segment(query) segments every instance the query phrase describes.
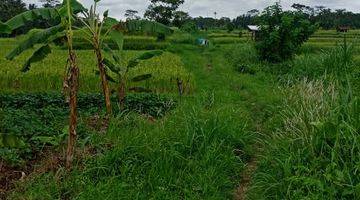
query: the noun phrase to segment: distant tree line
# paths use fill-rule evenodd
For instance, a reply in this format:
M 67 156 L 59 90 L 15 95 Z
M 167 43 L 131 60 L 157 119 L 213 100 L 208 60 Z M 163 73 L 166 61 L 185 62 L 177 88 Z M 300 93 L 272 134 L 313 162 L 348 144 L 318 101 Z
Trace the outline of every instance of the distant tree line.
M 318 24 L 319 28 L 325 29 L 326 30 L 331 29 L 335 29 L 341 26 L 347 26 L 351 28 L 356 29 L 360 28 L 360 13 L 356 13 L 342 9 L 333 10 L 324 6 L 318 6 L 312 7 L 301 4 L 293 4 L 292 9 L 296 12 L 303 14 L 312 24 Z M 251 10 L 246 14 L 239 16 L 231 21 L 238 28 L 246 28 L 247 25 L 252 24 L 258 24 L 260 11 L 256 10 Z
M 31 4 L 27 5 L 21 0 L 1 0 L 0 3 L 0 20 L 1 22 L 5 22 L 15 16 L 28 10 L 32 10 L 37 8 L 36 4 Z M 30 23 L 23 27 L 19 29 L 14 31 L 11 36 L 15 36 L 23 33 L 26 32 L 35 27 L 38 28 L 46 28 L 50 27 L 54 23 L 51 21 L 32 21 L 34 22 Z M 59 0 L 40 0 L 38 1 L 42 3 L 42 7 L 49 8 L 53 8 L 57 6 L 61 6 Z M 2 35 L 0 34 L 3 37 L 8 35 Z
M 197 17 L 193 18 L 186 12 L 179 10 L 180 5 L 182 5 L 185 0 L 149 0 L 150 4 L 143 17 L 150 20 L 156 21 L 169 26 L 175 26 L 180 28 L 184 27 L 186 28 L 194 26 L 203 30 L 210 29 L 226 29 L 230 31 L 234 29 L 243 29 L 252 24 L 259 24 L 261 12 L 256 9 L 251 10 L 233 19 L 226 17 L 217 18 L 217 12 L 214 12 L 214 17 Z M 326 29 L 335 29 L 340 26 L 347 26 L 354 29 L 360 28 L 360 13 L 355 13 L 342 9 L 333 10 L 324 6 L 318 6 L 312 7 L 301 4 L 293 4 L 292 9 L 300 14 L 301 14 L 313 24 L 317 24 L 319 28 Z M 14 16 L 27 10 L 35 9 L 37 6 L 34 4 L 27 5 L 21 0 L 0 0 L 0 19 L 3 23 Z M 138 11 L 129 9 L 124 14 L 126 20 L 132 20 L 141 19 Z M 55 7 L 59 6 L 59 0 L 38 0 L 42 3 L 42 7 Z M 51 22 L 34 22 L 29 27 L 45 28 L 51 26 Z M 13 35 L 26 31 L 26 26 L 20 30 L 15 31 Z

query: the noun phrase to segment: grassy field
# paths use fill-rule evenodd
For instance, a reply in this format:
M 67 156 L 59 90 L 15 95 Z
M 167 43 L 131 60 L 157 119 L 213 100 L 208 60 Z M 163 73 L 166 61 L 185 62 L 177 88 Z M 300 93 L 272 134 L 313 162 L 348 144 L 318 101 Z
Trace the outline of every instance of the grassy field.
M 31 51 L 20 56 L 13 61 L 7 61 L 5 57 L 16 45 L 15 39 L 1 39 L 0 44 L 5 49 L 0 52 L 0 83 L 2 91 L 30 92 L 51 91 L 58 91 L 62 88 L 62 84 L 65 68 L 67 51 L 60 48 L 56 48 L 49 57 L 42 61 L 33 65 L 32 69 L 27 73 L 21 73 L 20 71 L 27 57 L 31 56 Z M 130 75 L 149 73 L 154 77 L 141 85 L 157 92 L 177 92 L 176 79 L 178 78 L 188 82 L 188 92 L 193 91 L 193 81 L 192 74 L 185 69 L 180 59 L 180 57 L 171 53 L 166 53 L 161 56 L 142 63 L 137 69 L 130 72 Z M 80 83 L 82 92 L 94 92 L 99 91 L 100 87 L 99 77 L 95 73 L 97 69 L 94 53 L 90 50 L 80 50 L 77 52 L 79 59 L 78 64 L 81 70 L 81 74 Z M 132 51 L 130 50 L 123 53 L 122 61 L 125 65 L 131 59 L 145 51 Z M 138 86 L 128 82 L 129 87 Z
M 99 79 L 94 72 L 96 68 L 92 50 L 77 50 L 81 70 L 80 127 L 75 167 L 71 172 L 67 172 L 62 164 L 65 147 L 63 131 L 67 112 L 60 95 L 66 51 L 58 47 L 45 61 L 35 64 L 29 73 L 23 75 L 19 70 L 25 57 L 20 57 L 14 61 L 7 61 L 3 58 L 18 40 L 1 38 L 0 43 L 4 50 L 0 54 L 0 132 L 10 131 L 30 136 L 24 137 L 33 150 L 28 152 L 23 149 L 1 149 L 1 182 L 11 181 L 16 184 L 0 184 L 8 190 L 1 193 L 1 197 L 12 199 L 356 199 L 360 198 L 360 135 L 360 52 L 357 47 L 356 38 L 360 31 L 354 30 L 348 34 L 350 46 L 342 46 L 343 37 L 334 31 L 319 31 L 305 44 L 292 61 L 276 64 L 266 63 L 258 59 L 253 43 L 245 31 L 240 39 L 238 32 L 214 31 L 202 34 L 210 39 L 211 45 L 205 48 L 193 45 L 193 38 L 187 34 L 169 37 L 166 53 L 143 63 L 135 73 L 151 72 L 154 78 L 144 84 L 160 95 L 132 96 L 128 98 L 128 112 L 117 112 L 104 128 L 101 95 L 93 95 L 100 92 Z M 188 93 L 182 97 L 177 96 L 176 77 L 188 83 Z M 126 50 L 123 56 L 124 62 L 144 51 Z M 26 174 L 22 179 L 20 171 Z M 30 96 L 42 92 L 40 96 Z

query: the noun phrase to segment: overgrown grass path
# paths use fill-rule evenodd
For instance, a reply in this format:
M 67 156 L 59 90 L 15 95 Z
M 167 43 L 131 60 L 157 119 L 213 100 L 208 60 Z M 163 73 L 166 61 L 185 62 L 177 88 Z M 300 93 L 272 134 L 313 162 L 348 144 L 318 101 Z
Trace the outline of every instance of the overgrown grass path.
M 239 121 L 245 122 L 247 134 L 251 134 L 252 136 L 249 141 L 245 141 L 246 145 L 244 149 L 246 155 L 245 160 L 244 167 L 241 171 L 240 178 L 237 183 L 234 196 L 235 199 L 245 199 L 247 190 L 250 186 L 252 174 L 256 171 L 257 157 L 260 153 L 263 141 L 261 139 L 263 135 L 271 133 L 272 129 L 271 125 L 270 118 L 276 111 L 276 106 L 280 101 L 280 93 L 272 76 L 268 74 L 262 73 L 253 75 L 247 74 L 242 74 L 236 71 L 230 58 L 227 51 L 231 51 L 231 46 L 223 46 L 220 48 L 202 49 L 184 48 L 180 53 L 187 68 L 195 74 L 197 89 L 197 99 L 206 99 L 211 105 L 210 109 L 217 110 L 232 110 L 237 117 Z
M 17 185 L 10 195 L 10 199 L 119 199 L 235 199 L 237 191 L 242 191 L 242 196 L 245 197 L 246 189 L 251 181 L 252 165 L 261 147 L 263 135 L 271 131 L 272 123 L 268 120 L 274 113 L 276 105 L 280 99 L 273 80 L 268 74 L 260 73 L 253 75 L 240 73 L 235 70 L 229 53 L 233 46 L 210 47 L 205 49 L 189 45 L 176 45 L 171 50 L 176 54 L 180 56 L 188 71 L 194 75 L 196 88 L 192 94 L 183 97 L 177 108 L 162 119 L 150 120 L 146 117 L 136 114 L 119 115 L 111 121 L 106 134 L 94 133 L 86 136 L 82 143 L 85 148 L 81 150 L 79 158 L 72 172 L 68 173 L 62 168 L 57 169 L 53 172 L 35 173 L 26 181 Z M 237 189 L 240 185 L 244 190 Z

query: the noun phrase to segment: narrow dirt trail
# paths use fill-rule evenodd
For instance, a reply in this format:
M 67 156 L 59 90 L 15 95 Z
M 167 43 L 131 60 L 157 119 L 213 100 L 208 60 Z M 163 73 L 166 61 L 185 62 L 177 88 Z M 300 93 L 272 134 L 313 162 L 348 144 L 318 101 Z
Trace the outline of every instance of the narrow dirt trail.
M 214 95 L 214 101 L 217 106 L 233 110 L 238 116 L 240 121 L 245 120 L 249 124 L 248 131 L 254 134 L 253 141 L 249 141 L 249 147 L 252 151 L 251 156 L 246 165 L 244 171 L 236 176 L 241 177 L 237 185 L 234 189 L 233 196 L 234 200 L 241 200 L 246 199 L 246 194 L 250 187 L 253 174 L 256 170 L 258 161 L 257 157 L 261 152 L 261 148 L 260 135 L 266 132 L 265 124 L 271 116 L 268 111 L 268 107 L 274 102 L 270 97 L 277 96 L 273 94 L 274 84 L 269 77 L 264 78 L 263 75 L 242 74 L 236 71 L 231 63 L 226 52 L 231 45 L 212 49 L 196 49 L 192 48 L 186 49 L 186 46 L 182 51 L 183 61 L 188 68 L 188 70 L 193 72 L 196 77 L 197 92 L 207 92 L 211 91 Z
M 254 158 L 248 162 L 246 168 L 241 175 L 242 179 L 235 193 L 234 199 L 237 200 L 245 200 L 246 198 L 246 194 L 250 186 L 253 173 L 254 173 L 257 167 L 257 160 L 258 159 Z

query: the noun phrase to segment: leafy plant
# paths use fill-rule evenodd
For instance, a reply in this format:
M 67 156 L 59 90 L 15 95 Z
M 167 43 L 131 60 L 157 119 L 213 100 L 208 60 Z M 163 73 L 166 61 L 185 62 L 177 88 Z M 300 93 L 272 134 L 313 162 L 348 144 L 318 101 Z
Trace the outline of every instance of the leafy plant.
M 316 30 L 316 26 L 311 24 L 303 15 L 296 12 L 288 11 L 284 12 L 280 4 L 276 2 L 276 4 L 265 9 L 263 13 L 260 17 L 261 21 L 261 25 L 260 32 L 256 36 L 257 41 L 256 43 L 256 47 L 261 59 L 266 60 L 270 62 L 278 62 L 286 60 L 291 59 L 299 48 Z
M 112 59 L 104 59 L 104 63 L 112 73 L 116 74 L 116 78 L 112 78 L 111 75 L 107 74 L 108 78 L 113 82 L 117 83 L 118 87 L 118 95 L 120 107 L 122 110 L 124 107 L 124 102 L 126 95 L 126 91 L 129 90 L 137 92 L 148 92 L 148 90 L 144 88 L 140 87 L 127 88 L 126 84 L 129 80 L 133 82 L 139 82 L 144 81 L 151 78 L 153 76 L 150 74 L 144 74 L 133 76 L 134 77 L 129 76 L 129 71 L 138 66 L 141 61 L 147 60 L 152 58 L 156 56 L 159 56 L 164 52 L 160 51 L 155 51 L 147 52 L 129 61 L 128 65 L 123 65 L 121 62 L 121 55 L 116 53 L 109 48 L 106 50 L 112 55 Z M 117 36 L 113 35 L 114 40 L 116 40 Z M 119 48 L 122 43 L 118 41 Z
M 103 93 L 104 94 L 106 109 L 108 114 L 111 114 L 112 110 L 111 105 L 110 95 L 110 91 L 108 81 L 106 75 L 106 71 L 105 67 L 103 63 L 103 57 L 101 49 L 102 45 L 104 39 L 111 30 L 113 25 L 114 25 L 118 22 L 116 20 L 108 17 L 108 11 L 105 11 L 103 15 L 103 20 L 100 19 L 96 12 L 97 4 L 101 0 L 95 0 L 93 5 L 88 12 L 85 12 L 85 20 L 81 19 L 81 23 L 82 22 L 86 29 L 80 29 L 83 33 L 85 39 L 89 41 L 92 45 L 97 58 L 97 63 L 101 80 Z M 105 32 L 105 34 L 101 34 Z
M 28 49 L 32 48 L 37 44 L 41 44 L 26 61 L 22 69 L 23 72 L 30 70 L 31 64 L 43 60 L 51 51 L 50 44 L 60 38 L 66 37 L 68 48 L 68 61 L 66 83 L 69 89 L 70 103 L 70 109 L 69 138 L 66 162 L 67 168 L 70 168 L 72 164 L 73 154 L 76 137 L 77 115 L 77 97 L 78 89 L 79 69 L 77 65 L 76 55 L 72 46 L 72 36 L 73 38 L 72 26 L 73 16 L 78 13 L 85 10 L 83 6 L 75 0 L 65 0 L 60 8 L 45 8 L 28 11 L 18 15 L 11 19 L 1 26 L 0 33 L 9 33 L 21 27 L 34 20 L 50 20 L 57 21 L 57 24 L 45 30 L 28 34 L 30 35 L 5 57 L 9 60 L 12 60 Z
M 272 199 L 278 197 L 289 199 L 359 199 L 359 192 L 360 181 L 359 177 L 360 147 L 359 139 L 360 121 L 360 102 L 358 98 L 351 95 L 352 90 L 333 83 L 328 84 L 321 80 L 315 81 L 304 80 L 284 91 L 287 97 L 281 110 L 281 118 L 283 125 L 267 138 L 266 151 L 263 155 L 253 181 L 253 187 L 250 193 L 251 199 Z
M 103 12 L 103 18 L 101 21 L 96 11 L 97 7 L 97 3 L 101 0 L 95 0 L 93 6 L 91 6 L 90 11 L 86 13 L 85 20 L 81 20 L 86 29 L 80 29 L 85 33 L 83 37 L 92 44 L 94 50 L 97 58 L 97 63 L 101 79 L 103 92 L 104 94 L 107 111 L 109 115 L 111 111 L 110 91 L 107 78 L 105 63 L 110 63 L 107 61 L 104 62 L 103 49 L 108 52 L 112 52 L 109 46 L 103 43 L 107 36 L 109 35 L 120 51 L 122 51 L 124 42 L 124 35 L 120 32 L 133 31 L 142 31 L 151 33 L 158 32 L 158 34 L 166 35 L 173 32 L 165 26 L 158 23 L 144 20 L 130 20 L 124 24 L 121 24 L 115 19 L 108 17 L 108 11 Z M 115 60 L 119 63 L 120 61 L 120 56 L 117 56 Z M 118 73 L 119 69 L 113 72 Z M 137 82 L 141 80 L 136 79 Z M 114 69 L 112 66 L 110 69 Z M 119 82 L 127 81 L 123 80 Z M 114 29 L 117 27 L 117 30 Z

